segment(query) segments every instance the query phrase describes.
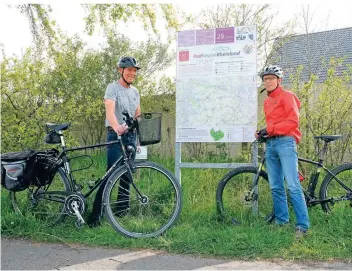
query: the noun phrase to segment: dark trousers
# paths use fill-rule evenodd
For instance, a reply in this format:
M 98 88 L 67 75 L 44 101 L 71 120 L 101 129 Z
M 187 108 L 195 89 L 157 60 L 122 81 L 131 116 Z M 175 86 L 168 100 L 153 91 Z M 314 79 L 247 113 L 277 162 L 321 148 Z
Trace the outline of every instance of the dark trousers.
M 120 182 L 118 193 L 118 204 L 117 208 L 124 209 L 128 208 L 129 204 L 129 196 L 130 182 L 128 176 L 122 176 Z M 122 156 L 122 152 L 120 144 L 115 144 L 107 147 L 107 170 L 109 170 L 116 161 Z M 105 180 L 98 189 L 95 198 L 93 205 L 92 215 L 97 217 L 102 215 L 102 198 L 103 192 L 106 184 Z M 122 136 L 122 141 L 124 146 L 128 145 L 132 145 L 136 148 L 136 137 L 135 133 L 128 133 L 123 135 Z M 107 142 L 109 142 L 117 140 L 117 134 L 114 132 L 109 130 L 107 134 Z M 123 162 L 121 159 L 120 166 Z

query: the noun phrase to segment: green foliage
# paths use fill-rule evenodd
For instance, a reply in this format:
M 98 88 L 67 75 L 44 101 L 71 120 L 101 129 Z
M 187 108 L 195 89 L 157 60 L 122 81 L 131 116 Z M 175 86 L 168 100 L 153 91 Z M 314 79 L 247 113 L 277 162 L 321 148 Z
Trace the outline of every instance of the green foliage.
M 163 77 L 159 81 L 156 76 L 161 71 L 170 66 L 173 58 L 167 52 L 169 46 L 156 41 L 150 40 L 144 43 L 134 44 L 126 37 L 115 32 L 109 32 L 107 39 L 107 44 L 99 50 L 84 51 L 84 43 L 77 37 L 69 38 L 58 32 L 60 39 L 47 48 L 45 55 L 41 55 L 40 51 L 28 50 L 22 58 L 12 57 L 8 58 L 4 55 L 4 60 L 1 64 L 2 132 L 2 152 L 15 151 L 27 148 L 40 148 L 45 147 L 43 143 L 44 129 L 44 123 L 49 122 L 56 123 L 71 122 L 73 133 L 67 133 L 73 137 L 67 143 L 76 145 L 80 140 L 84 145 L 104 141 L 105 126 L 104 128 L 105 110 L 103 100 L 106 86 L 113 81 L 118 79 L 116 64 L 121 55 L 133 55 L 141 61 L 142 68 L 135 85 L 140 91 L 142 98 L 142 111 L 152 111 L 156 108 L 167 111 L 174 111 L 175 84 L 169 78 Z
M 44 128 L 44 124 L 52 119 L 67 119 L 67 112 L 63 109 L 70 104 L 70 100 L 66 100 L 62 92 L 51 89 L 48 84 L 49 77 L 48 72 L 48 64 L 39 60 L 33 60 L 30 49 L 25 54 L 21 60 L 13 57 L 9 58 L 5 58 L 1 65 L 2 84 L 1 85 L 1 97 L 2 103 L 1 110 L 2 120 L 1 124 L 2 130 L 2 152 L 10 151 L 14 151 L 26 148 L 38 148 L 42 147 Z
M 85 19 L 87 32 L 91 35 L 94 32 L 96 23 L 108 31 L 113 28 L 120 21 L 133 21 L 139 18 L 142 22 L 145 30 L 151 28 L 155 34 L 159 32 L 156 26 L 157 18 L 160 18 L 161 12 L 165 20 L 167 29 L 171 29 L 178 30 L 179 24 L 176 14 L 176 11 L 172 4 L 97 4 L 95 5 L 84 5 L 89 12 L 88 16 Z
M 296 74 L 291 77 L 293 85 L 292 91 L 296 93 L 300 99 L 301 103 L 301 112 L 300 125 L 303 136 L 302 141 L 299 145 L 299 153 L 303 156 L 310 157 L 314 157 L 317 152 L 321 151 L 323 145 L 315 145 L 315 141 L 313 137 L 319 135 L 333 135 L 338 134 L 343 136 L 342 139 L 335 141 L 330 148 L 330 152 L 328 164 L 339 164 L 345 161 L 351 161 L 352 145 L 352 107 L 351 82 L 352 68 L 347 69 L 341 76 L 336 72 L 344 64 L 342 59 L 333 59 L 327 64 L 323 63 L 322 65 L 327 65 L 328 75 L 326 80 L 321 84 L 316 83 L 317 76 L 312 74 L 308 83 L 301 84 L 300 75 L 303 69 L 303 66 L 297 68 Z
M 41 40 L 46 37 L 50 39 L 55 36 L 55 31 L 54 27 L 55 25 L 55 21 L 51 20 L 50 15 L 52 11 L 51 7 L 49 6 L 37 4 L 24 4 L 16 6 L 20 11 L 22 13 L 26 16 L 29 22 L 32 35 L 35 42 L 39 42 Z

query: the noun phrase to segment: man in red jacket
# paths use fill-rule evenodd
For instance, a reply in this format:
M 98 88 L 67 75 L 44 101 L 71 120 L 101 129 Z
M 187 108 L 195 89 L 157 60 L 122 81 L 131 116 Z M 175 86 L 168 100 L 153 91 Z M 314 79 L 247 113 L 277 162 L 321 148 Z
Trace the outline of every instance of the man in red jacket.
M 289 223 L 289 215 L 286 192 L 284 182 L 285 178 L 296 218 L 296 237 L 304 235 L 307 231 L 309 227 L 309 221 L 308 212 L 302 188 L 299 180 L 297 146 L 301 138 L 301 133 L 299 129 L 299 116 L 300 102 L 297 96 L 293 93 L 284 89 L 280 86 L 283 76 L 283 72 L 280 67 L 273 65 L 269 65 L 262 70 L 261 75 L 268 96 L 264 102 L 264 108 L 267 127 L 256 132 L 256 138 L 266 138 L 266 166 L 273 198 L 276 223 L 280 225 Z

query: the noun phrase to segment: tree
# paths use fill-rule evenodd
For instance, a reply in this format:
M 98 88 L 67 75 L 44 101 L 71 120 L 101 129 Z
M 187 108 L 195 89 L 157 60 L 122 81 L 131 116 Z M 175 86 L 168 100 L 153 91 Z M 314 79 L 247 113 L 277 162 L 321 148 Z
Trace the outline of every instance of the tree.
M 133 21 L 137 19 L 142 21 L 145 30 L 151 28 L 154 33 L 160 33 L 156 27 L 157 19 L 163 17 L 166 23 L 166 29 L 171 30 L 178 30 L 179 24 L 176 11 L 172 4 L 99 4 L 95 5 L 83 5 L 88 10 L 88 14 L 85 19 L 87 32 L 91 35 L 94 31 L 96 25 L 100 25 L 104 29 L 108 31 L 115 26 L 115 24 L 122 21 L 126 22 L 129 20 Z
M 14 57 L 8 58 L 4 57 L 1 67 L 2 82 L 1 87 L 1 110 L 2 120 L 1 124 L 2 132 L 1 136 L 2 148 L 2 152 L 22 150 L 29 148 L 37 149 L 43 147 L 43 137 L 45 133 L 45 129 L 44 124 L 48 122 L 61 122 L 69 120 L 74 120 L 73 114 L 75 113 L 74 98 L 65 96 L 61 88 L 56 88 L 50 84 L 52 74 L 50 62 L 45 62 L 39 59 L 28 49 L 22 58 L 18 59 Z M 68 137 L 67 142 L 75 142 L 72 138 Z
M 96 5 L 85 5 L 91 13 L 86 17 L 87 29 L 92 33 L 97 23 L 104 27 L 108 45 L 102 47 L 100 51 L 84 52 L 84 44 L 79 37 L 65 37 L 50 18 L 51 6 L 32 4 L 15 6 L 28 18 L 35 45 L 21 58 L 6 58 L 4 53 L 4 60 L 1 64 L 2 83 L 1 88 L 3 118 L 2 123 L 3 151 L 13 151 L 28 148 L 40 148 L 43 144 L 44 122 L 72 122 L 73 129 L 77 130 L 75 137 L 71 142 L 76 142 L 81 139 L 86 143 L 101 141 L 104 130 L 104 107 L 102 100 L 107 84 L 116 79 L 116 66 L 119 56 L 133 53 L 141 62 L 143 69 L 139 78 L 136 83 L 143 97 L 150 97 L 166 90 L 160 91 L 160 87 L 167 86 L 166 92 L 172 88 L 170 80 L 162 79 L 159 85 L 156 74 L 169 66 L 174 58 L 168 53 L 168 44 L 162 44 L 159 39 L 151 39 L 144 43 L 134 44 L 129 40 L 116 32 L 112 26 L 119 21 L 126 21 L 130 18 L 141 20 L 146 28 L 152 28 L 154 32 L 158 32 L 156 28 L 157 17 L 162 13 L 167 23 L 167 28 L 175 30 L 178 26 L 175 9 L 170 5 L 153 5 L 149 4 L 141 5 L 128 4 Z M 156 99 L 146 98 L 150 103 L 141 102 L 149 108 L 156 104 Z M 16 139 L 20 133 L 20 140 Z
M 37 47 L 42 47 L 45 40 L 51 42 L 55 37 L 55 21 L 50 18 L 50 14 L 52 11 L 51 7 L 47 5 L 33 4 L 24 4 L 20 5 L 13 6 L 16 8 L 23 14 L 27 17 L 29 23 L 29 27 L 32 34 L 33 40 Z M 12 8 L 12 5 L 8 5 L 8 7 Z
M 300 127 L 301 131 L 304 136 L 299 146 L 299 153 L 306 157 L 314 157 L 321 149 L 322 145 L 315 145 L 314 135 L 332 135 L 336 134 L 343 135 L 342 139 L 335 142 L 330 150 L 334 150 L 329 157 L 328 161 L 331 165 L 338 164 L 349 160 L 352 150 L 352 99 L 351 90 L 349 86 L 352 81 L 352 66 L 341 76 L 336 74 L 336 70 L 339 66 L 344 65 L 343 59 L 333 59 L 328 63 L 321 63 L 327 66 L 328 76 L 326 80 L 320 84 L 316 83 L 317 76 L 312 74 L 308 83 L 301 84 L 301 74 L 304 66 L 298 67 L 295 75 L 291 76 L 293 84 L 292 91 L 296 93 L 301 101 L 301 110 Z
M 117 79 L 116 66 L 119 56 L 132 54 L 140 60 L 142 67 L 141 74 L 137 77 L 136 85 L 142 95 L 142 106 L 149 110 L 162 103 L 166 108 L 172 108 L 172 100 L 162 99 L 155 99 L 155 95 L 166 94 L 174 94 L 170 79 L 162 78 L 159 84 L 157 73 L 170 66 L 173 58 L 167 54 L 168 44 L 164 44 L 151 40 L 147 42 L 135 44 L 123 35 L 116 33 L 110 33 L 107 45 L 98 50 L 84 52 L 84 43 L 77 37 L 70 38 L 60 34 L 58 41 L 47 49 L 47 57 L 38 59 L 38 51 L 28 50 L 24 56 L 20 59 L 13 57 L 4 59 L 1 65 L 2 82 L 1 86 L 2 108 L 2 143 L 3 151 L 13 151 L 28 148 L 43 148 L 44 122 L 71 122 L 74 137 L 70 142 L 76 144 L 82 139 L 84 144 L 101 142 L 105 129 L 104 124 L 105 114 L 103 98 L 107 84 Z

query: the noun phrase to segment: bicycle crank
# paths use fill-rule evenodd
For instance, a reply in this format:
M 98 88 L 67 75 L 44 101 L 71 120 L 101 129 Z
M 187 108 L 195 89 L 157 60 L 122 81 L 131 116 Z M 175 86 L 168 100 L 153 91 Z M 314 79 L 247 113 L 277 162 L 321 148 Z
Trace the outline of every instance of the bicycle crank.
M 76 220 L 75 226 L 78 228 L 82 228 L 82 227 L 85 222 L 82 216 L 85 210 L 85 200 L 83 196 L 79 194 L 72 194 L 68 196 L 67 197 L 65 201 L 65 210 L 68 215 L 73 217 L 77 217 L 77 222 Z

